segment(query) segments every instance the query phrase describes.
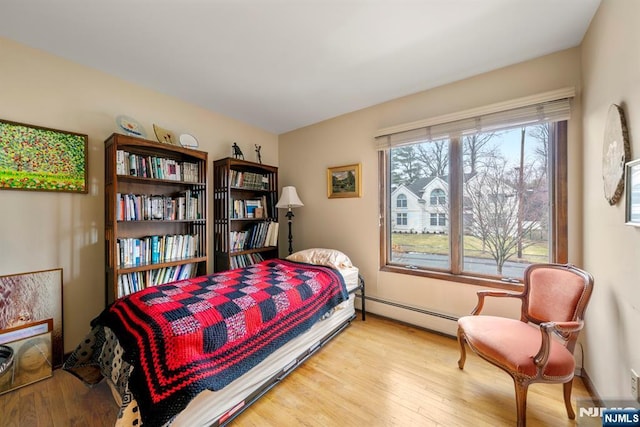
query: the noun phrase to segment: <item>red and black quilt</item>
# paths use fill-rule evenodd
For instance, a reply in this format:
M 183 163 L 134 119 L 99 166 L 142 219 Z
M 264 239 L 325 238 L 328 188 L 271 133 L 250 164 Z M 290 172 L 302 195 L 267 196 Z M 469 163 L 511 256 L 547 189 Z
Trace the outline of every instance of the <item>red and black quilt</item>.
M 143 425 L 162 425 L 169 421 L 203 390 L 219 390 L 255 366 L 273 351 L 309 328 L 331 309 L 347 299 L 348 295 L 341 275 L 331 268 L 287 261 L 278 259 L 265 261 L 251 266 L 149 288 L 116 301 L 92 322 L 92 326 L 106 326 L 115 333 L 124 350 L 124 359 L 133 366 L 128 385 L 139 404 Z

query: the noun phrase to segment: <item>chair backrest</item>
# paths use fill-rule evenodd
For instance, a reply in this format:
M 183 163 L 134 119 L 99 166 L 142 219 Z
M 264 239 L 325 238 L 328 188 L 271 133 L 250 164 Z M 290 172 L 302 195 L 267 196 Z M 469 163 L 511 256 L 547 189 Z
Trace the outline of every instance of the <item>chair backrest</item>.
M 592 292 L 594 279 L 589 273 L 569 264 L 531 264 L 524 272 L 524 298 L 522 306 L 521 320 L 537 324 L 549 321 L 578 321 L 583 319 L 584 313 Z M 564 339 L 568 341 L 577 339 L 577 334 L 568 334 Z

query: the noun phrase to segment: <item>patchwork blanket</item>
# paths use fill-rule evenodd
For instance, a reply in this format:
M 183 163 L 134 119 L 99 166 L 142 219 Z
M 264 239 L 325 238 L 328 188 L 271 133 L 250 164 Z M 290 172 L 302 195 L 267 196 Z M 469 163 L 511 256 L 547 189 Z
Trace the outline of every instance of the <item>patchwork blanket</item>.
M 106 328 L 113 331 L 124 351 L 122 359 L 132 366 L 128 385 L 140 408 L 140 414 L 144 425 L 153 426 L 166 424 L 203 390 L 219 390 L 255 366 L 273 351 L 309 328 L 333 307 L 349 298 L 341 275 L 331 268 L 280 260 L 269 260 L 251 266 L 149 288 L 118 300 L 92 321 L 93 328 Z M 73 363 L 82 357 L 72 354 L 64 367 L 81 377 L 86 364 Z M 98 364 L 102 356 L 92 358 Z

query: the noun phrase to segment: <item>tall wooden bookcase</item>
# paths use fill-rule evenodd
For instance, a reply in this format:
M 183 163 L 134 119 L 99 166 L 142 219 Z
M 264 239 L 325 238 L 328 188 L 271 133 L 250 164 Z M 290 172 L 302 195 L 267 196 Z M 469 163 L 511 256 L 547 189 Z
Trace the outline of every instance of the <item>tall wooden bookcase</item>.
M 107 304 L 124 295 L 154 285 L 207 273 L 208 258 L 207 231 L 207 153 L 174 145 L 164 144 L 135 137 L 114 133 L 105 142 L 105 236 L 106 276 L 105 299 Z
M 232 158 L 225 158 L 214 161 L 213 185 L 214 235 L 214 268 L 216 272 L 249 265 L 264 260 L 278 257 L 278 245 L 277 241 L 278 229 L 276 204 L 278 199 L 278 167 Z

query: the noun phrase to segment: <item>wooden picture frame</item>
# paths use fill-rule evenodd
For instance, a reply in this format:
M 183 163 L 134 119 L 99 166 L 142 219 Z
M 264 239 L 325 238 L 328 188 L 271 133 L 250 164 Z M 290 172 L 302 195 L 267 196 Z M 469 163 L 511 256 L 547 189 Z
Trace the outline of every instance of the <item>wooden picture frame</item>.
M 52 352 L 52 341 L 53 319 L 47 319 L 0 331 L 0 347 L 11 352 L 12 356 L 0 374 L 0 395 L 20 387 L 51 377 L 53 373 Z
M 88 135 L 15 122 L 0 120 L 0 146 L 2 150 L 0 154 L 0 189 L 88 193 Z
M 351 165 L 331 167 L 327 168 L 327 194 L 328 198 L 346 198 L 361 197 L 361 164 L 351 164 Z
M 625 181 L 626 195 L 625 218 L 625 224 L 640 227 L 640 159 L 629 162 L 625 166 Z
M 1 276 L 0 277 L 0 296 L 2 296 L 2 304 L 0 304 L 0 335 L 19 327 L 43 321 L 51 318 L 53 323 L 51 332 L 52 350 L 51 356 L 53 367 L 62 366 L 64 353 L 63 328 L 62 268 Z

